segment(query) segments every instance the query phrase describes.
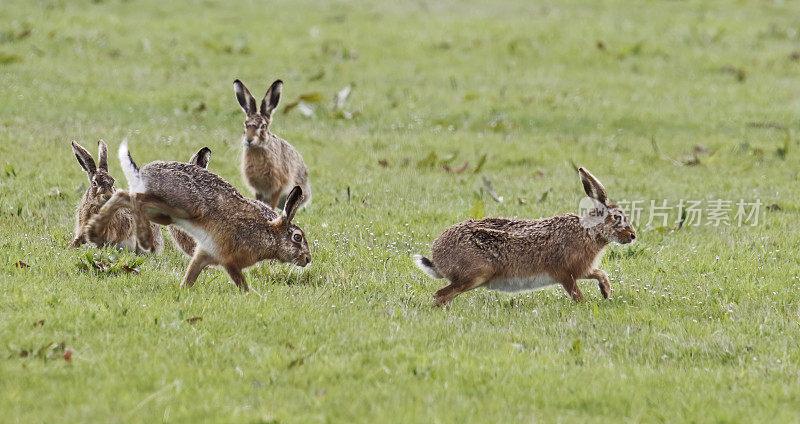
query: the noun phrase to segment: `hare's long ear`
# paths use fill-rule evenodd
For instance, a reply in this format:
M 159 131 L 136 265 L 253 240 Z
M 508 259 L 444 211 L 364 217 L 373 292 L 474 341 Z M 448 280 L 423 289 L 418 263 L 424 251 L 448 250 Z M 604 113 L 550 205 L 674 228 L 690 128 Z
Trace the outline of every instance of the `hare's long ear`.
M 283 84 L 281 80 L 275 80 L 272 84 L 267 91 L 261 103 L 260 109 L 260 113 L 266 117 L 271 116 L 272 112 L 276 109 L 280 100 L 281 93 Z
M 578 171 L 586 194 L 591 198 L 596 200 L 602 204 L 607 206 L 607 198 L 606 191 L 602 183 L 586 169 L 581 167 Z
M 295 186 L 289 194 L 287 200 L 285 204 L 284 211 L 285 218 L 287 223 L 291 222 L 297 210 L 301 204 L 304 197 L 302 190 L 299 186 Z
M 203 148 L 199 150 L 196 154 L 192 156 L 188 163 L 196 165 L 203 168 L 207 168 L 209 164 L 211 154 L 211 150 L 207 147 L 203 147 Z
M 94 161 L 92 157 L 88 151 L 82 146 L 73 140 L 72 143 L 72 149 L 81 167 L 87 172 L 89 179 L 91 179 L 96 173 L 96 166 Z
M 98 163 L 97 165 L 98 169 L 108 172 L 108 149 L 106 143 L 102 140 L 98 140 Z
M 248 116 L 256 114 L 256 104 L 254 98 L 246 87 L 241 81 L 237 79 L 234 83 L 235 94 L 240 105 L 243 110 Z

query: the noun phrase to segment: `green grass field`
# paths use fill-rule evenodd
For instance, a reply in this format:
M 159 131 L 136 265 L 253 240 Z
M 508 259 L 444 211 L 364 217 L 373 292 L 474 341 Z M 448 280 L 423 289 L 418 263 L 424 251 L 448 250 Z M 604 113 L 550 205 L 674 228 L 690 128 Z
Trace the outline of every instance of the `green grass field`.
M 0 421 L 9 423 L 62 422 L 234 422 L 257 423 L 354 422 L 800 422 L 800 273 L 798 237 L 800 162 L 800 5 L 793 2 L 741 1 L 554 1 L 278 2 L 5 0 L 0 7 Z M 89 248 L 69 251 L 75 206 L 89 183 L 69 148 L 74 138 L 94 151 L 100 137 L 115 151 L 125 137 L 137 161 L 186 160 L 202 145 L 213 149 L 210 168 L 249 195 L 238 170 L 243 115 L 233 94 L 233 79 L 241 78 L 259 99 L 274 78 L 284 80 L 283 99 L 271 129 L 294 144 L 309 165 L 314 201 L 295 218 L 309 236 L 314 262 L 306 269 L 265 262 L 245 273 L 255 292 L 243 296 L 220 269 L 206 269 L 192 290 L 177 289 L 188 260 L 169 242 L 160 257 Z M 535 218 L 576 211 L 583 192 L 573 166 L 587 166 L 605 185 L 612 200 L 642 200 L 637 244 L 609 247 L 601 265 L 611 276 L 612 299 L 603 300 L 594 280 L 579 283 L 588 300 L 576 305 L 559 286 L 514 296 L 479 289 L 457 297 L 449 311 L 432 307 L 432 293 L 445 283 L 429 279 L 412 265 L 411 253 L 429 254 L 429 245 L 444 228 L 471 215 Z M 680 214 L 673 208 L 667 225 L 648 221 L 650 201 L 676 206 L 682 200 L 732 200 L 731 225 L 676 225 Z M 761 202 L 758 224 L 739 226 L 733 216 L 738 201 Z M 332 108 L 334 94 L 351 84 L 352 92 L 341 110 Z M 283 109 L 302 97 L 314 116 Z M 127 186 L 114 154 L 110 168 L 119 188 Z M 92 270 L 97 260 L 117 264 L 111 271 Z M 498 202 L 486 191 L 484 178 L 504 201 Z M 139 275 L 119 270 L 123 264 L 139 267 Z

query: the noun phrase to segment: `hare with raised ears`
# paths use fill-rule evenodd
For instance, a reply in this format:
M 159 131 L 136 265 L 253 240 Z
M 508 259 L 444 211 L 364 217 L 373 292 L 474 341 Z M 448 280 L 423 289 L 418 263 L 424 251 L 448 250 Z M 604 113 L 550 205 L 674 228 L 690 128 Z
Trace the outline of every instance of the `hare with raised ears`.
M 609 203 L 603 186 L 586 168 L 579 168 L 579 174 L 586 193 L 592 201 L 588 213 L 582 216 L 571 214 L 533 220 L 522 220 L 495 218 L 463 221 L 448 228 L 432 244 L 432 260 L 419 255 L 415 256 L 416 265 L 432 278 L 447 278 L 451 284 L 435 293 L 435 305 L 448 306 L 454 297 L 461 293 L 482 286 L 491 290 L 510 292 L 529 291 L 556 284 L 561 284 L 576 302 L 584 298 L 575 280 L 581 279 L 596 279 L 602 294 L 607 299 L 611 289 L 607 274 L 597 267 L 605 246 L 611 242 L 630 243 L 637 237 L 623 210 Z
M 167 226 L 174 243 L 188 256 L 192 258 L 196 244 L 195 240 L 187 233 L 175 225 L 171 224 Z M 211 151 L 208 147 L 204 147 L 191 157 L 188 163 L 207 169 L 210 161 Z
M 139 169 L 131 158 L 125 142 L 120 147 L 119 156 L 131 191 L 118 190 L 90 223 L 90 233 L 101 231 L 107 220 L 107 215 L 122 206 L 129 206 L 133 212 L 137 235 L 143 245 L 148 246 L 147 233 L 137 231 L 150 221 L 163 225 L 174 224 L 189 234 L 197 243 L 181 287 L 191 287 L 202 270 L 208 265 L 221 265 L 241 290 L 250 290 L 241 270 L 263 260 L 272 259 L 304 266 L 312 261 L 304 231 L 292 223 L 292 219 L 303 198 L 302 190 L 298 186 L 290 192 L 283 214 L 279 215 L 263 202 L 243 197 L 234 187 L 220 177 L 199 166 L 180 162 L 154 161 Z
M 89 152 L 83 146 L 72 140 L 72 149 L 80 165 L 87 174 L 90 184 L 79 203 L 76 214 L 75 237 L 70 244 L 69 248 L 76 248 L 90 241 L 86 231 L 86 225 L 89 221 L 113 195 L 116 190 L 114 178 L 108 173 L 107 146 L 101 139 L 98 143 L 98 160 L 97 165 Z M 106 244 L 128 249 L 137 253 L 145 252 L 138 246 L 134 233 L 132 217 L 129 210 L 119 210 L 110 217 L 108 224 L 102 233 L 97 234 L 93 241 L 98 247 Z M 155 249 L 158 254 L 163 248 L 163 240 L 158 226 L 150 226 Z
M 274 81 L 267 91 L 258 109 L 254 98 L 244 84 L 238 78 L 234 83 L 236 97 L 246 116 L 242 138 L 243 148 L 241 160 L 241 171 L 245 181 L 255 194 L 257 199 L 268 204 L 274 209 L 285 203 L 288 193 L 296 186 L 300 186 L 304 195 L 302 206 L 311 200 L 311 194 L 306 164 L 298 151 L 288 142 L 270 131 L 272 116 L 278 105 L 283 84 L 280 80 Z

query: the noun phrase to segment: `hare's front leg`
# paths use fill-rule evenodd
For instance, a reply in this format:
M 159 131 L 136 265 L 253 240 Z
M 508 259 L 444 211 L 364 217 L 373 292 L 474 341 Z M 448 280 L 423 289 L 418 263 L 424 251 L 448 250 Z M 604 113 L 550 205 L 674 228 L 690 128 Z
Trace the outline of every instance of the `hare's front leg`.
M 270 207 L 274 210 L 277 210 L 279 204 L 281 199 L 281 193 L 279 189 L 278 191 L 272 195 L 269 203 Z
M 570 276 L 562 279 L 561 284 L 565 289 L 571 296 L 575 302 L 579 302 L 584 300 L 584 297 L 577 284 L 575 279 Z
M 87 242 L 87 238 L 85 233 L 80 233 L 82 234 L 77 235 L 68 246 L 68 248 L 73 249 L 77 248 L 86 243 Z
M 608 300 L 610 293 L 611 289 L 610 285 L 610 281 L 606 273 L 598 268 L 591 271 L 586 277 L 590 279 L 595 279 L 598 281 L 601 292 L 604 298 Z
M 249 291 L 249 287 L 243 274 L 241 268 L 233 266 L 224 266 L 225 269 L 232 279 L 233 281 L 242 291 L 247 292 Z

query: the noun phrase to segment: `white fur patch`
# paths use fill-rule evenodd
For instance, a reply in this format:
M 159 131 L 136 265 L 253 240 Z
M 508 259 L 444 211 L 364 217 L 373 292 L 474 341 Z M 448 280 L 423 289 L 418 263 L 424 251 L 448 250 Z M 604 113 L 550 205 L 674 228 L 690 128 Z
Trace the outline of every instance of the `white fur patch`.
M 190 221 L 183 219 L 173 219 L 174 224 L 186 231 L 193 238 L 194 238 L 200 248 L 207 253 L 216 259 L 219 259 L 218 255 L 219 250 L 217 245 L 210 234 L 200 227 L 191 223 Z
M 425 265 L 422 260 L 424 256 L 420 255 L 413 255 L 413 259 L 416 266 L 422 270 L 425 274 L 434 279 L 439 279 L 443 277 L 439 273 L 434 269 Z
M 129 152 L 126 140 L 123 140 L 118 151 L 118 156 L 125 176 L 128 182 L 129 190 L 134 193 L 143 193 L 145 190 L 145 186 L 135 165 L 133 162 Z
M 549 286 L 558 284 L 560 283 L 548 274 L 537 274 L 532 276 L 526 277 L 496 279 L 486 283 L 484 287 L 491 290 L 513 293 L 537 290 Z

